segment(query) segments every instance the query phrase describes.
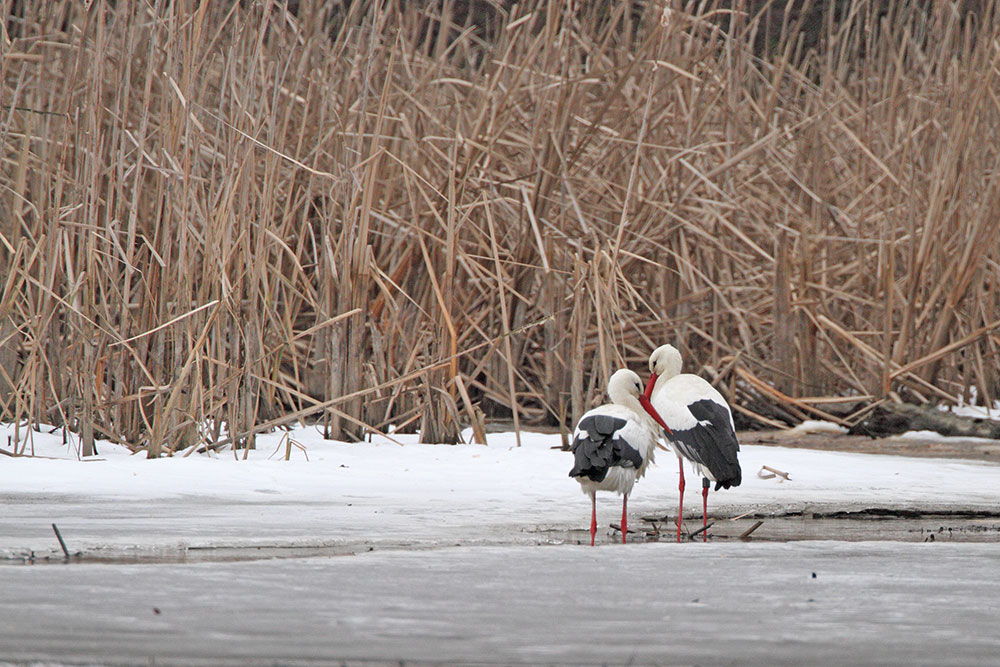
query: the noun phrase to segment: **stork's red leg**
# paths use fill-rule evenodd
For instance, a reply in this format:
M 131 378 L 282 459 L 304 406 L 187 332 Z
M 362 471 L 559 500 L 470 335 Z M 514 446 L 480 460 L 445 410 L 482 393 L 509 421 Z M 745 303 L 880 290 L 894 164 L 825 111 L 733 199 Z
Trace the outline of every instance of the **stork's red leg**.
M 703 529 L 702 533 L 703 537 L 703 542 L 707 541 L 707 501 L 710 484 L 710 480 L 707 478 L 703 478 L 703 488 L 702 492 L 703 498 Z
M 591 540 L 591 546 L 594 546 L 595 541 L 595 537 L 597 529 L 596 514 L 596 493 L 591 493 L 592 501 L 592 518 L 590 530 Z
M 623 506 L 621 524 L 622 539 L 622 543 L 625 544 L 626 542 L 627 528 L 627 494 L 623 494 Z
M 685 486 L 685 482 L 683 466 L 683 460 L 679 457 L 678 457 L 680 477 L 679 478 L 679 502 L 677 524 L 677 542 L 681 542 L 682 514 L 683 516 L 683 497 Z

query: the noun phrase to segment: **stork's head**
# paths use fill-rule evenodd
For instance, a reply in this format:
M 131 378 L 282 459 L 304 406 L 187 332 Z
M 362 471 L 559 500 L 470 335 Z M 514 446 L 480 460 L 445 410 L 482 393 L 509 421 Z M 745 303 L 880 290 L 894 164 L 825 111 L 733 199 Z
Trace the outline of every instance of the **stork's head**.
M 653 351 L 649 358 L 649 367 L 651 375 L 646 387 L 645 396 L 648 398 L 651 394 L 656 382 L 659 377 L 671 378 L 677 375 L 681 372 L 682 362 L 679 351 L 671 345 L 667 344 L 659 347 Z
M 664 429 L 669 433 L 671 432 L 659 414 L 651 404 L 643 391 L 643 387 L 640 377 L 634 372 L 628 369 L 620 369 L 610 376 L 608 386 L 608 394 L 613 403 L 633 408 L 637 404 Z
M 641 379 L 635 372 L 628 369 L 620 369 L 614 372 L 609 380 L 608 387 L 608 395 L 613 403 L 621 405 L 629 405 L 629 399 L 636 400 L 642 395 L 643 389 Z

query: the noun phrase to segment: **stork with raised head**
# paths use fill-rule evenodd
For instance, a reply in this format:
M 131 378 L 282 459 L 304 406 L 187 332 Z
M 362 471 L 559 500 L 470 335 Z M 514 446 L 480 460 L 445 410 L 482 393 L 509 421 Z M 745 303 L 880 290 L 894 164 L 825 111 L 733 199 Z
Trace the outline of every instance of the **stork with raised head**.
M 596 515 L 596 491 L 612 491 L 623 496 L 621 525 L 622 543 L 626 542 L 627 528 L 627 500 L 636 480 L 643 475 L 648 464 L 652 462 L 659 430 L 656 421 L 660 417 L 644 395 L 641 379 L 635 372 L 621 368 L 611 376 L 608 385 L 608 394 L 612 403 L 602 405 L 587 412 L 581 417 L 574 432 L 571 449 L 575 458 L 573 467 L 569 474 L 579 482 L 583 492 L 591 497 L 592 513 L 590 533 L 593 547 L 597 528 Z
M 664 345 L 653 351 L 649 359 L 650 377 L 643 394 L 664 425 L 665 437 L 678 457 L 680 471 L 679 488 L 680 497 L 677 526 L 677 538 L 680 542 L 685 482 L 683 460 L 687 459 L 702 476 L 703 514 L 703 540 L 707 540 L 707 499 L 711 482 L 715 482 L 715 490 L 741 485 L 741 470 L 738 460 L 739 447 L 730 408 L 721 394 L 708 382 L 697 375 L 681 373 L 682 361 L 679 351 L 671 345 Z

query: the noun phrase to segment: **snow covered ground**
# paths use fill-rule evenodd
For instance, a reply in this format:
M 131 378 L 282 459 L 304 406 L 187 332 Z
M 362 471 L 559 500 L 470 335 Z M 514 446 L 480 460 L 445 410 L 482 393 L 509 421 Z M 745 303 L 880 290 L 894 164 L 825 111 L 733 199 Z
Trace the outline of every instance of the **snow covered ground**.
M 0 662 L 62 664 L 322 664 L 352 660 L 372 664 L 888 664 L 996 664 L 1000 655 L 1000 544 L 874 542 L 619 544 L 602 529 L 598 548 L 575 546 L 564 534 L 589 525 L 589 503 L 567 474 L 572 460 L 555 435 L 525 434 L 518 449 L 511 434 L 491 434 L 489 446 L 417 445 L 413 436 L 351 444 L 324 441 L 313 428 L 292 431 L 291 461 L 285 461 L 281 434 L 264 436 L 245 462 L 231 453 L 149 460 L 101 442 L 99 456 L 81 461 L 59 434 L 33 433 L 35 455 L 54 458 L 0 458 L 0 618 Z M 1000 464 L 745 446 L 741 452 L 744 485 L 711 495 L 710 509 L 728 518 L 752 510 L 777 514 L 793 509 L 829 511 L 870 508 L 1000 511 Z M 637 486 L 629 504 L 631 518 L 676 512 L 677 462 L 669 452 L 658 452 L 657 464 Z M 229 562 L 178 562 L 169 555 L 223 547 L 246 549 L 296 546 L 345 555 Z M 71 551 L 118 556 L 165 554 L 164 562 L 22 565 L 25 554 L 59 552 L 50 524 L 57 523 Z M 602 527 L 619 518 L 620 499 L 604 495 L 597 506 Z M 686 503 L 692 517 L 700 512 L 700 484 L 690 475 Z M 757 477 L 763 465 L 790 473 L 791 480 Z
M 56 549 L 50 523 L 56 523 L 72 549 L 175 549 L 211 546 L 413 544 L 429 546 L 454 543 L 536 543 L 538 528 L 585 528 L 589 522 L 589 502 L 568 474 L 573 455 L 558 449 L 558 435 L 522 434 L 522 447 L 516 448 L 514 434 L 490 434 L 489 445 L 417 445 L 415 435 L 396 436 L 403 445 L 385 439 L 351 444 L 323 440 L 315 428 L 303 427 L 291 432 L 291 460 L 284 461 L 283 433 L 263 436 L 246 461 L 230 453 L 149 460 L 109 443 L 98 443 L 99 456 L 79 461 L 72 445 L 63 445 L 60 434 L 33 433 L 34 454 L 53 458 L 0 458 L 0 493 L 6 509 L 0 520 L 0 557 Z M 752 510 L 777 514 L 789 510 L 851 510 L 871 508 L 1000 510 L 1000 465 L 982 462 L 894 457 L 744 445 L 740 455 L 745 480 L 739 488 L 710 494 L 710 510 L 731 517 Z M 637 485 L 629 502 L 630 516 L 673 514 L 676 510 L 677 460 L 671 452 L 659 451 L 656 464 Z M 620 517 L 620 498 L 599 493 L 598 519 L 604 526 Z M 700 483 L 689 473 L 685 505 L 689 517 L 700 513 Z M 757 474 L 764 465 L 789 473 L 791 480 L 760 478 Z
M 995 420 L 1000 420 L 1000 399 L 994 402 L 992 409 L 986 406 L 972 405 L 964 405 L 945 407 L 940 408 L 961 416 L 990 419 Z

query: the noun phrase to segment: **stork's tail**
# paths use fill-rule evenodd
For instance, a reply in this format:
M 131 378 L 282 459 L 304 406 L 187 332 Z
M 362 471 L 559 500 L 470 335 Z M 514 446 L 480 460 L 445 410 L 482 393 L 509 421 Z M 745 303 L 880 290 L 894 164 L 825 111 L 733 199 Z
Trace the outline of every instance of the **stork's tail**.
M 725 478 L 717 480 L 715 486 L 715 490 L 717 491 L 721 488 L 728 489 L 732 487 L 740 486 L 742 479 L 741 467 L 737 464 L 734 472 Z

